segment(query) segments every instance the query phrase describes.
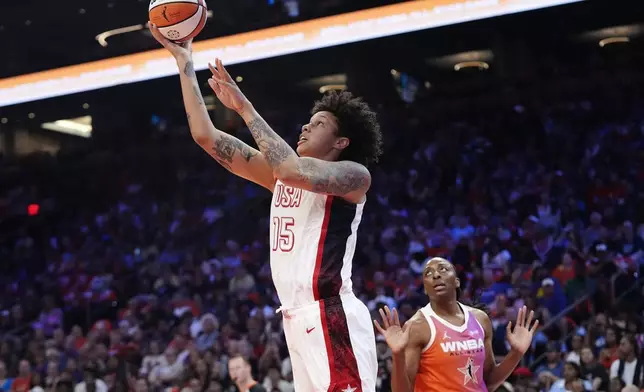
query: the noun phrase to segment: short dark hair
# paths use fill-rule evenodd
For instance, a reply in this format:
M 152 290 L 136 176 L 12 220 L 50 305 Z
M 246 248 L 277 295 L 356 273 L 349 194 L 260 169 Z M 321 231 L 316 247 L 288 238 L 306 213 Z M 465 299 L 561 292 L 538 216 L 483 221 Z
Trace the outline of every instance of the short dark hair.
M 338 132 L 340 136 L 347 137 L 351 142 L 342 152 L 339 158 L 356 162 L 366 166 L 372 163 L 376 163 L 382 154 L 382 135 L 376 114 L 362 98 L 353 96 L 352 92 L 346 91 L 338 92 L 332 91 L 315 103 L 311 111 L 312 114 L 324 111 L 332 113 L 338 119 Z
M 246 365 L 251 366 L 250 359 L 245 356 L 241 354 L 234 354 L 229 357 L 229 362 L 235 359 L 242 359 L 242 360 Z
M 581 377 L 581 368 L 576 362 L 568 361 L 564 364 L 573 368 L 575 371 L 577 375 L 577 378 Z

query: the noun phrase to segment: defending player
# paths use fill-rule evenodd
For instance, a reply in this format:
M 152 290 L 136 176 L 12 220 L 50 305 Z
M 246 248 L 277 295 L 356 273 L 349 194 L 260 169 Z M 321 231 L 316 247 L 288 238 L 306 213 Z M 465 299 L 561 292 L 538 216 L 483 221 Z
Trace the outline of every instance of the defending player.
M 367 166 L 376 161 L 381 153 L 381 132 L 375 114 L 365 103 L 346 92 L 328 95 L 314 105 L 310 122 L 303 126 L 296 152 L 272 130 L 242 93 L 219 60 L 211 67 L 212 77 L 208 82 L 221 102 L 243 117 L 260 151 L 213 127 L 206 110 L 193 67 L 190 42 L 180 45 L 167 41 L 153 25 L 152 34 L 175 58 L 179 67 L 183 97 L 192 136 L 199 145 L 230 172 L 261 185 L 273 192 L 270 235 L 272 251 L 270 260 L 273 280 L 283 309 L 284 328 L 292 364 L 295 391 L 375 391 L 377 364 L 374 332 L 367 307 L 356 298 L 352 291 L 351 274 L 357 232 L 371 179 Z
M 492 346 L 492 324 L 487 314 L 481 310 L 466 306 L 458 302 L 456 295 L 461 286 L 453 265 L 445 259 L 433 258 L 425 265 L 423 279 L 424 288 L 430 303 L 419 311 L 401 328 L 397 311 L 381 310 L 382 326 L 375 320 L 376 329 L 384 336 L 393 353 L 392 392 L 447 392 L 451 391 L 468 392 L 494 391 L 509 377 L 530 345 L 539 321 L 532 322 L 534 312 L 530 311 L 526 321 L 527 307 L 519 310 L 514 328 L 508 323 L 506 338 L 511 347 L 511 351 L 500 364 L 496 364 Z

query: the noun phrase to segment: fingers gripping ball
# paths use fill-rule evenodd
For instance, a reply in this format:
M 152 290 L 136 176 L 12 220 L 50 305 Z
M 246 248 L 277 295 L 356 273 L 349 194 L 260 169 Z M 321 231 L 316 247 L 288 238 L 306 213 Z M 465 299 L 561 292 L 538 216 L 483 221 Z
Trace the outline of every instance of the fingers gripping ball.
M 162 34 L 167 38 L 176 42 L 185 42 L 197 36 L 204 27 L 207 19 L 207 9 L 205 0 L 151 0 L 149 7 L 149 20 L 157 26 Z

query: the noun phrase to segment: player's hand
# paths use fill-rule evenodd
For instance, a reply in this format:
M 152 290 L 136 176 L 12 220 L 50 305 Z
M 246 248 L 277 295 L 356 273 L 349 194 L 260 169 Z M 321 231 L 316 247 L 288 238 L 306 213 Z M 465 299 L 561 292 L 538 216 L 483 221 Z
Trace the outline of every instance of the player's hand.
M 224 105 L 240 114 L 250 106 L 250 102 L 241 91 L 233 79 L 225 68 L 222 61 L 219 59 L 215 59 L 215 66 L 209 63 L 209 68 L 213 76 L 208 81 L 208 83 L 215 93 L 217 97 Z
M 152 35 L 162 46 L 170 52 L 173 56 L 177 60 L 181 58 L 187 59 L 191 57 L 192 53 L 192 39 L 181 43 L 176 43 L 168 39 L 159 31 L 158 27 L 151 22 L 149 22 L 149 28 Z
M 388 345 L 394 354 L 398 354 L 404 351 L 409 342 L 410 328 L 408 323 L 401 327 L 397 310 L 394 307 L 393 312 L 386 305 L 384 308 L 379 310 L 382 320 L 383 325 L 381 326 L 377 320 L 374 320 L 374 324 L 378 332 L 384 336 Z
M 518 352 L 524 355 L 531 345 L 532 340 L 539 324 L 538 319 L 532 322 L 534 315 L 534 311 L 531 310 L 526 320 L 527 308 L 528 307 L 524 306 L 518 312 L 515 326 L 512 329 L 512 322 L 509 322 L 507 328 L 506 338 L 511 348 L 517 352 Z

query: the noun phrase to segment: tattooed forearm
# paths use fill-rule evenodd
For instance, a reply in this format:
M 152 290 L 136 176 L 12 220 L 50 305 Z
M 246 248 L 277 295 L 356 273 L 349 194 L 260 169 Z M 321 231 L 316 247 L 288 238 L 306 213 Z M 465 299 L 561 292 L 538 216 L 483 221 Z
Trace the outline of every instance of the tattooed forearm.
M 238 139 L 225 135 L 223 135 L 214 142 L 212 149 L 215 159 L 223 166 L 230 171 L 236 155 L 238 155 L 247 162 L 257 155 L 257 152 L 253 150 Z
M 297 156 L 291 147 L 269 127 L 267 123 L 259 116 L 247 123 L 248 127 L 260 150 L 273 170 L 277 169 L 282 163 L 290 157 L 297 158 Z
M 190 78 L 192 83 L 193 91 L 199 105 L 204 105 L 203 97 L 199 88 L 197 78 L 196 80 L 196 75 L 193 61 L 188 61 L 185 65 L 183 69 L 183 74 Z
M 197 99 L 199 105 L 205 105 L 204 102 L 201 92 L 197 84 L 193 85 L 193 89 L 195 96 Z
M 183 71 L 184 74 L 189 77 L 196 77 L 196 74 L 194 69 L 194 65 L 193 61 L 188 61 L 185 65 Z
M 323 165 L 314 160 L 305 158 L 298 159 L 298 174 L 299 180 L 310 185 L 314 192 L 331 194 L 340 196 L 344 196 L 352 192 L 365 189 L 369 186 L 370 180 L 369 174 L 364 167 L 351 162 L 341 162 L 333 163 L 330 167 L 327 162 Z

